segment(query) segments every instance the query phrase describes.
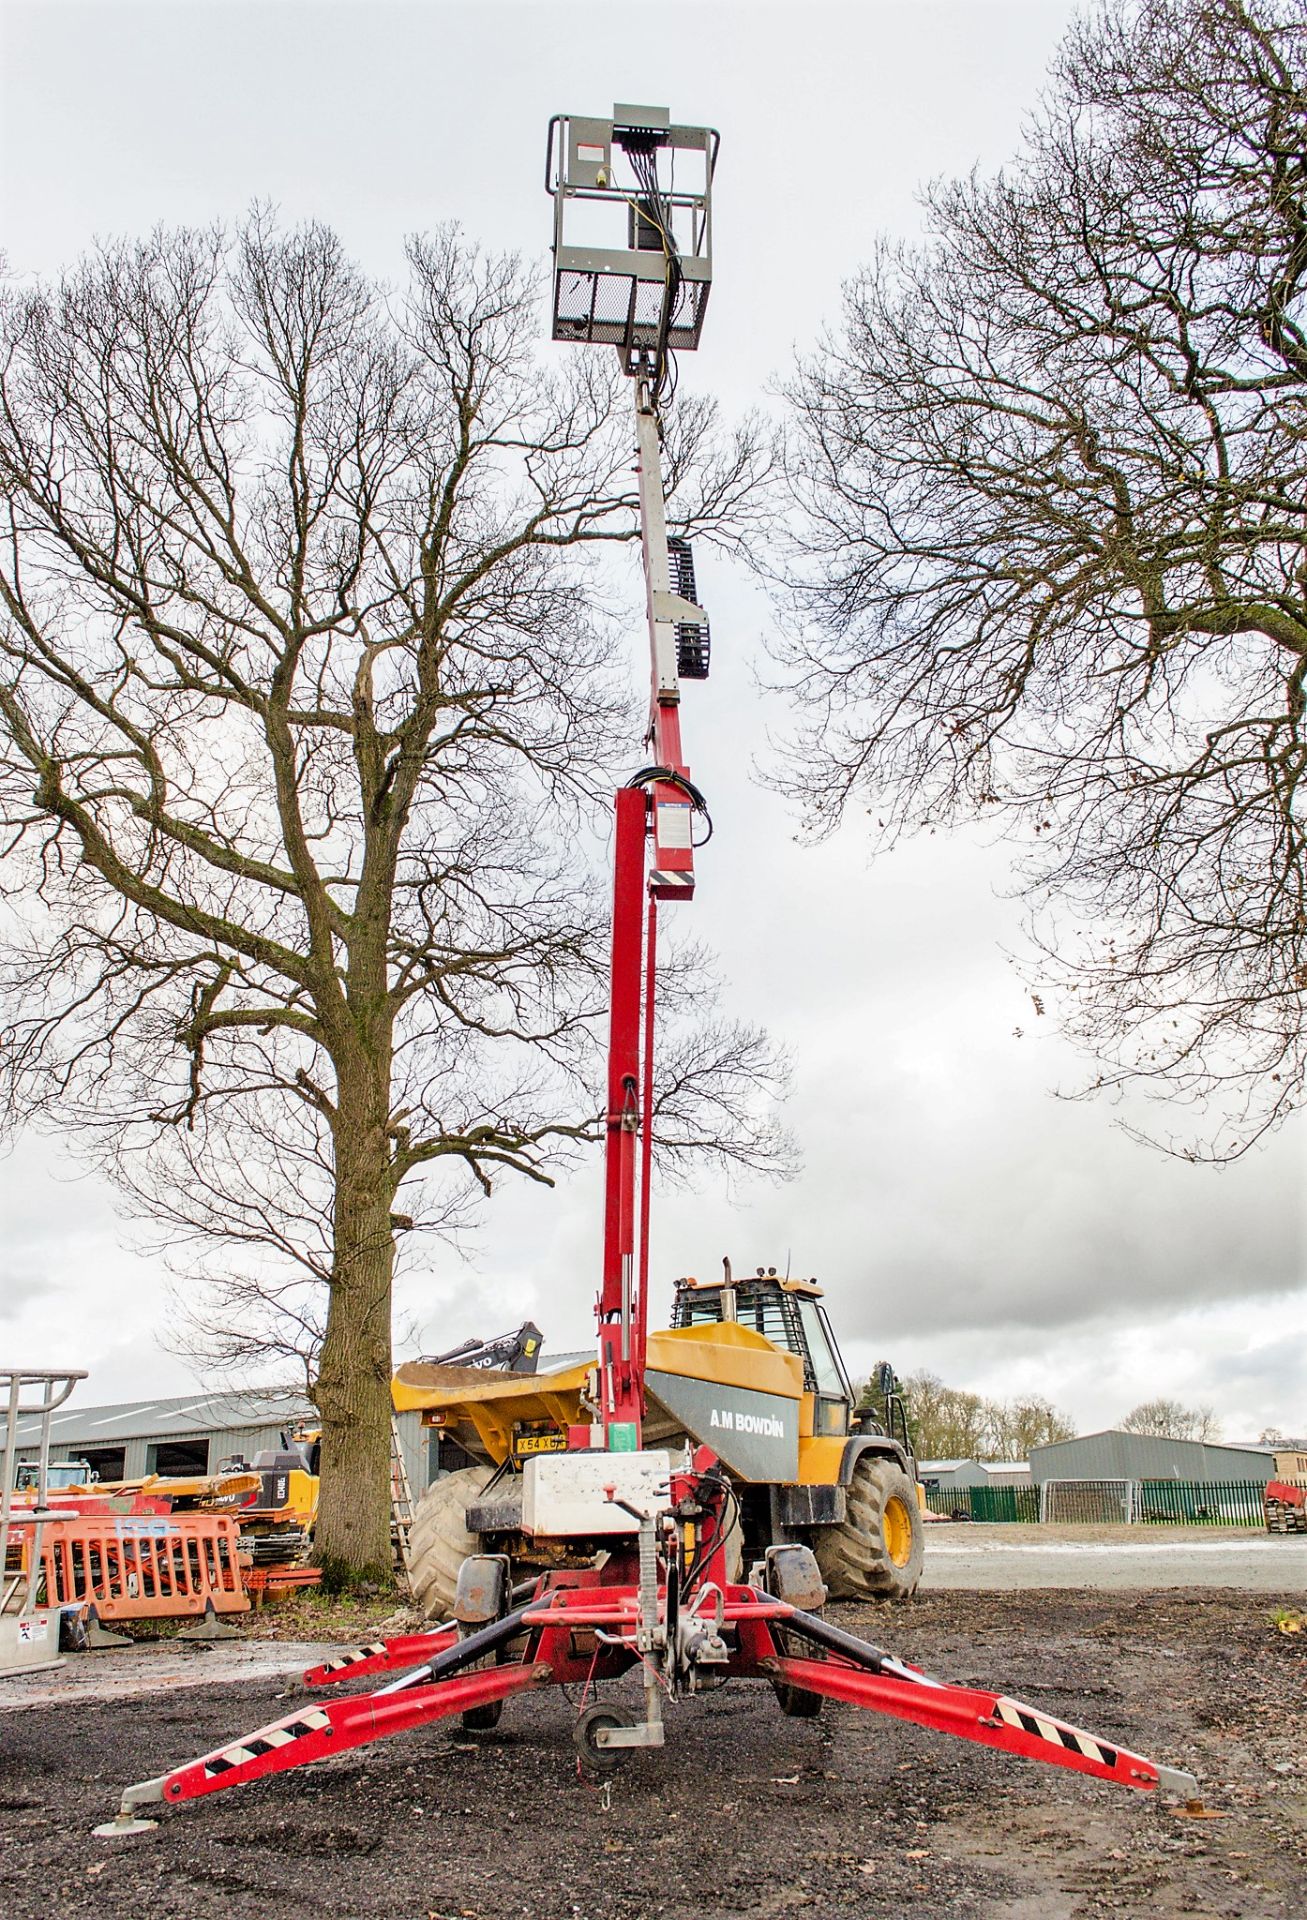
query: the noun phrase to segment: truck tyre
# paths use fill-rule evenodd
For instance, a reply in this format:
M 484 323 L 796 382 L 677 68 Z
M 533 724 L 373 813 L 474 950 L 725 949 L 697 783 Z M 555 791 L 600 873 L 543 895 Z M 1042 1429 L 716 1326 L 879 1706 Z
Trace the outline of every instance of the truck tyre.
M 480 1541 L 466 1527 L 467 1508 L 485 1488 L 495 1468 L 482 1464 L 447 1474 L 433 1482 L 416 1503 L 409 1542 L 409 1579 L 414 1599 L 427 1618 L 448 1619 L 454 1600 L 459 1571 L 464 1559 L 480 1550 Z
M 857 1460 L 847 1491 L 846 1519 L 839 1525 L 821 1528 L 814 1537 L 814 1552 L 831 1599 L 896 1599 L 911 1596 L 920 1581 L 924 1554 L 924 1537 L 915 1486 L 896 1461 L 864 1454 Z

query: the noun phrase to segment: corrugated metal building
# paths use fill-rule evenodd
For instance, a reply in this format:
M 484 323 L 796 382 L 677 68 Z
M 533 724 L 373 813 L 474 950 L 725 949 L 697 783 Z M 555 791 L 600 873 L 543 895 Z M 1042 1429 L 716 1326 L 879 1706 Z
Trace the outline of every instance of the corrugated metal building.
M 943 1489 L 988 1486 L 1029 1486 L 1031 1482 L 1031 1469 L 1028 1462 L 995 1461 L 980 1461 L 973 1459 L 918 1461 L 918 1476 L 927 1488 L 936 1487 Z
M 256 1452 L 278 1448 L 282 1431 L 302 1422 L 317 1424 L 316 1412 L 303 1396 L 292 1391 L 269 1389 L 226 1394 L 198 1394 L 158 1400 L 83 1407 L 68 1405 L 53 1414 L 51 1424 L 51 1460 L 86 1460 L 101 1480 L 135 1479 L 151 1473 L 197 1475 L 212 1472 L 234 1455 L 250 1461 Z M 416 1495 L 428 1486 L 435 1455 L 434 1437 L 422 1429 L 418 1412 L 398 1415 L 399 1432 L 410 1482 Z M 20 1422 L 18 1459 L 36 1460 L 40 1422 L 32 1419 Z
M 1270 1448 L 1228 1445 L 1109 1430 L 1032 1448 L 1029 1460 L 1035 1485 L 1051 1480 L 1126 1481 L 1172 1480 L 1207 1484 L 1223 1482 L 1264 1482 L 1273 1475 L 1274 1459 Z
M 917 1476 L 928 1489 L 937 1488 L 949 1490 L 983 1484 L 985 1479 L 976 1461 L 972 1459 L 944 1459 L 940 1460 L 917 1460 Z

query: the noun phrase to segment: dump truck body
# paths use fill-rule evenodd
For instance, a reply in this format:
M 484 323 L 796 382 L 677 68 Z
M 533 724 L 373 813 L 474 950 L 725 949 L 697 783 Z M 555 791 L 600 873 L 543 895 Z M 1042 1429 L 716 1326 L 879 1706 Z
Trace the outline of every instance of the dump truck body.
M 647 1335 L 643 1443 L 649 1449 L 709 1445 L 729 1476 L 740 1505 L 743 1556 L 756 1558 L 777 1542 L 814 1540 L 854 1525 L 870 1462 L 882 1461 L 896 1479 L 874 1504 L 888 1525 L 874 1591 L 911 1592 L 921 1571 L 920 1525 L 913 1461 L 902 1443 L 879 1430 L 857 1406 L 813 1283 L 761 1274 L 730 1288 L 678 1283 L 673 1326 Z M 440 1526 L 529 1565 L 554 1564 L 577 1557 L 523 1531 L 521 1468 L 534 1455 L 584 1443 L 598 1389 L 594 1362 L 587 1357 L 526 1376 L 420 1362 L 400 1366 L 392 1389 L 397 1410 L 420 1410 L 424 1423 L 453 1445 L 450 1455 L 468 1475 L 468 1498 L 459 1513 L 441 1515 Z M 448 1506 L 448 1491 L 431 1495 L 431 1508 Z M 443 1600 L 449 1576 L 436 1584 L 435 1601 Z M 426 1536 L 419 1502 L 418 1538 Z

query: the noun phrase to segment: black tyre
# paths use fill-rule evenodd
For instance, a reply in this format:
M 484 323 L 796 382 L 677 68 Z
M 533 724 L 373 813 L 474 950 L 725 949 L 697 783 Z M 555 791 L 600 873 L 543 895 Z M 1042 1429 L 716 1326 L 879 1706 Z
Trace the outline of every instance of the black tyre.
M 814 1718 L 820 1713 L 825 1698 L 821 1694 L 785 1683 L 773 1681 L 772 1686 L 781 1711 L 786 1717 L 803 1718 Z
M 924 1533 L 914 1484 L 896 1461 L 864 1454 L 856 1463 L 847 1492 L 846 1518 L 840 1525 L 821 1528 L 814 1538 L 814 1553 L 831 1599 L 902 1598 L 913 1594 L 921 1578 L 924 1554 Z
M 465 1558 L 481 1549 L 478 1538 L 467 1529 L 466 1511 L 485 1487 L 494 1470 L 489 1464 L 459 1470 L 433 1482 L 416 1504 L 409 1542 L 409 1579 L 415 1601 L 428 1618 L 448 1619 L 454 1599 L 459 1570 Z
M 630 1757 L 630 1749 L 599 1747 L 594 1736 L 602 1728 L 625 1728 L 635 1725 L 633 1717 L 623 1709 L 603 1703 L 596 1703 L 585 1709 L 578 1717 L 573 1730 L 573 1737 L 581 1755 L 583 1769 L 593 1777 L 600 1778 L 612 1773 Z

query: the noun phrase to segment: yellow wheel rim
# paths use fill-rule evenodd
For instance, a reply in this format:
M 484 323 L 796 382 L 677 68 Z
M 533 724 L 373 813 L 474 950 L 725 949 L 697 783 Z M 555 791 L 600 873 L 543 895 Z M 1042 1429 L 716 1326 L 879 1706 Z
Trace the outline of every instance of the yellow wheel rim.
M 913 1540 L 912 1518 L 904 1501 L 897 1496 L 890 1496 L 885 1505 L 882 1524 L 884 1544 L 889 1557 L 896 1568 L 906 1567 L 911 1555 Z

